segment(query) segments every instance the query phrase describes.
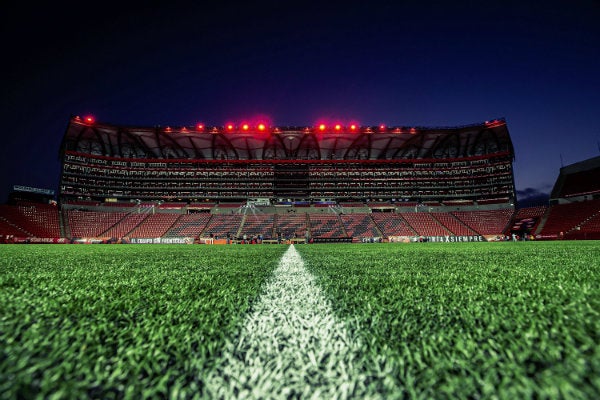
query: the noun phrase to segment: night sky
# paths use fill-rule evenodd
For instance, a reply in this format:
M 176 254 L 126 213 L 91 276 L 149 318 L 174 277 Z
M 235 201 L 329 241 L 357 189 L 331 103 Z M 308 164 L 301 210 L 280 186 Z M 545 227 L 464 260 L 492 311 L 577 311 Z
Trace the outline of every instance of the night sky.
M 321 120 L 358 121 L 361 125 L 452 126 L 476 123 L 504 116 L 515 147 L 515 177 L 519 200 L 541 193 L 549 193 L 562 166 L 600 155 L 600 2 L 591 0 L 555 1 L 310 1 L 218 2 L 163 2 L 169 6 L 125 5 L 105 1 L 34 5 L 24 1 L 3 5 L 1 30 L 2 52 L 2 129 L 0 202 L 4 202 L 13 184 L 58 190 L 60 172 L 59 147 L 70 116 L 91 114 L 100 122 L 141 126 L 189 126 L 201 122 L 211 126 L 265 117 L 274 125 L 312 125 Z

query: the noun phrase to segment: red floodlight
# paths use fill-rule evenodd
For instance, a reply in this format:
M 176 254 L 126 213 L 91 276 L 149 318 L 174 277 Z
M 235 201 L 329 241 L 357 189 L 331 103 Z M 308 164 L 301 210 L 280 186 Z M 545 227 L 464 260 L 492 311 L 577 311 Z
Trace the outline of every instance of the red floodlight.
M 231 124 L 227 124 L 226 127 L 226 128 L 228 131 L 232 131 L 234 129 L 234 125 L 230 123 Z
M 94 117 L 90 116 L 86 116 L 84 119 L 85 122 L 90 124 L 93 123 L 94 123 Z
M 204 129 L 204 125 L 200 123 L 196 125 L 196 130 L 201 131 L 205 130 Z
M 351 123 L 350 128 L 351 131 L 355 131 L 357 128 L 358 127 L 354 124 L 352 124 Z
M 249 129 L 249 125 L 247 124 L 243 124 L 242 127 L 243 130 L 246 131 Z
M 387 127 L 383 124 L 382 123 L 379 127 L 380 132 L 381 131 L 384 131 L 386 128 Z
M 320 124 L 318 128 L 320 131 L 325 131 L 326 127 L 326 125 L 324 124 Z
M 267 128 L 266 127 L 263 123 L 259 123 L 258 125 L 258 129 L 259 131 L 263 131 Z
M 340 131 L 341 129 L 342 128 L 340 124 L 336 124 L 334 128 L 336 131 Z

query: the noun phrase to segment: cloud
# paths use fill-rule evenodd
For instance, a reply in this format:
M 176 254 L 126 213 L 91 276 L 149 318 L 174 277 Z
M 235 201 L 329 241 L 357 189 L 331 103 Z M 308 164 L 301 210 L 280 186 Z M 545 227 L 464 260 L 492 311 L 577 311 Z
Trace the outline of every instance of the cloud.
M 549 196 L 549 190 L 544 192 L 542 188 L 534 188 L 530 187 L 522 190 L 517 190 L 517 196 L 518 204 L 520 208 L 533 206 L 540 205 L 544 205 L 548 204 Z

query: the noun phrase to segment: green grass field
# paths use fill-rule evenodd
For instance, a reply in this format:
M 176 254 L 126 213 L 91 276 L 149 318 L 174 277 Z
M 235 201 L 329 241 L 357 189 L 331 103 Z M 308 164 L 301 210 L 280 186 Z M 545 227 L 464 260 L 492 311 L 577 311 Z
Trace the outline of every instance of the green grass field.
M 333 377 L 356 374 L 359 384 L 346 388 L 336 397 L 409 398 L 600 398 L 600 242 L 576 242 L 463 243 L 299 245 L 295 246 L 314 281 L 352 342 L 361 344 L 357 351 L 341 375 L 321 368 Z M 288 278 L 275 272 L 289 246 L 87 245 L 4 245 L 0 249 L 0 398 L 139 398 L 143 397 L 198 398 L 211 397 L 218 392 L 204 381 L 222 368 L 222 360 L 241 334 L 253 309 L 269 315 L 270 306 L 261 300 L 277 274 L 279 280 Z M 276 393 L 305 398 L 316 395 L 309 389 L 286 389 L 285 364 L 275 360 L 260 368 L 284 369 L 281 377 L 261 392 L 230 390 L 240 395 L 262 397 Z M 336 365 L 333 352 L 315 360 L 307 382 L 321 382 L 312 378 L 321 365 Z M 252 356 L 237 352 L 233 357 L 245 362 Z M 304 347 L 293 350 L 300 354 L 311 350 Z

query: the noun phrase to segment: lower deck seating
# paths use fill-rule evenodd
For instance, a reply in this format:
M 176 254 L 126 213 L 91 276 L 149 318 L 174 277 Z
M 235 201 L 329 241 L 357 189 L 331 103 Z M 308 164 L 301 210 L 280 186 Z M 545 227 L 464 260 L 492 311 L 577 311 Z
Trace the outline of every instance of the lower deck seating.
M 151 214 L 134 212 L 128 214 L 116 224 L 105 232 L 100 235 L 111 238 L 120 238 L 129 236 L 129 233 L 135 229 L 139 224 L 147 218 Z
M 273 238 L 274 220 L 274 214 L 251 214 L 247 215 L 241 228 L 241 235 L 247 235 L 249 238 L 254 236 L 258 237 L 260 234 L 263 239 L 269 239 Z
M 509 223 L 514 211 L 511 209 L 501 209 L 497 210 L 471 211 L 456 211 L 451 213 L 462 222 L 480 235 L 503 235 L 504 232 Z
M 202 236 L 207 237 L 211 236 L 215 238 L 226 238 L 229 234 L 232 238 L 236 236 L 242 222 L 243 216 L 242 214 L 213 214 L 202 233 Z
M 476 235 L 477 233 L 472 229 L 467 226 L 450 213 L 442 212 L 436 212 L 431 214 L 435 219 L 449 231 L 454 235 L 459 236 L 465 236 Z
M 0 217 L 0 236 L 10 236 L 25 237 L 29 235 L 29 233 L 18 227 L 13 225 L 3 217 Z
M 536 206 L 523 208 L 516 211 L 511 221 L 509 230 L 513 232 L 528 233 L 534 233 L 539 225 L 548 208 L 547 206 Z
M 305 213 L 297 214 L 285 214 L 277 215 L 275 227 L 276 235 L 279 234 L 286 238 L 300 237 L 304 237 L 307 229 L 307 217 Z
M 346 231 L 349 237 L 358 238 L 380 237 L 382 234 L 369 214 L 360 213 L 362 214 L 346 214 L 340 216 Z
M 11 225 L 30 236 L 44 238 L 53 238 L 61 236 L 59 218 L 59 212 L 57 207 L 49 204 L 27 203 L 21 203 L 17 205 L 4 205 L 0 206 L 0 217 L 4 219 L 10 227 Z
M 401 213 L 401 215 L 414 230 L 421 236 L 444 236 L 452 233 L 429 213 L 417 212 L 419 213 Z
M 413 236 L 418 235 L 406 222 L 399 214 L 393 213 L 373 213 L 372 217 L 377 226 L 384 236 L 384 237 L 395 236 Z
M 106 231 L 111 227 L 115 225 L 128 214 L 127 213 L 121 212 L 104 212 L 90 211 L 68 210 L 67 213 L 68 230 L 71 238 L 100 237 L 102 233 Z
M 508 231 L 523 230 L 524 223 L 544 223 L 540 238 L 559 237 L 562 231 L 565 238 L 595 238 L 600 232 L 600 199 L 577 202 L 518 210 L 507 209 L 439 212 L 388 212 L 380 211 L 336 214 L 337 210 L 322 210 L 305 212 L 300 209 L 290 209 L 286 214 L 276 209 L 256 210 L 245 215 L 238 213 L 225 214 L 213 213 L 180 214 L 156 209 L 117 209 L 108 212 L 106 208 L 64 208 L 61 215 L 55 206 L 39 204 L 0 205 L 0 234 L 25 237 L 62 237 L 60 222 L 64 223 L 64 236 L 68 238 L 119 237 L 196 237 L 200 235 L 218 237 L 234 236 L 245 234 L 250 237 L 261 235 L 265 238 L 275 238 L 279 234 L 286 238 L 304 238 L 308 228 L 313 238 L 352 238 L 356 240 L 369 237 L 461 235 L 503 235 Z M 527 232 L 535 232 L 527 226 Z
M 198 237 L 205 228 L 211 217 L 211 214 L 207 213 L 194 213 L 192 214 L 185 214 L 180 216 L 180 217 L 163 236 L 167 237 Z
M 600 210 L 600 199 L 594 200 L 580 202 L 576 202 L 565 204 L 559 204 L 551 206 L 548 212 L 547 220 L 541 231 L 541 235 L 560 235 L 561 232 L 566 233 L 574 228 L 584 226 L 588 219 L 592 219 Z
M 130 232 L 128 236 L 134 238 L 155 238 L 164 236 L 166 233 L 182 214 L 160 213 L 156 213 L 150 215 L 131 232 Z
M 336 214 L 309 214 L 311 238 L 345 238 L 349 236 L 346 233 L 340 217 Z
M 585 234 L 592 233 L 600 233 L 600 210 L 592 216 L 593 217 L 588 218 L 585 222 L 580 225 L 576 233 L 581 233 Z

